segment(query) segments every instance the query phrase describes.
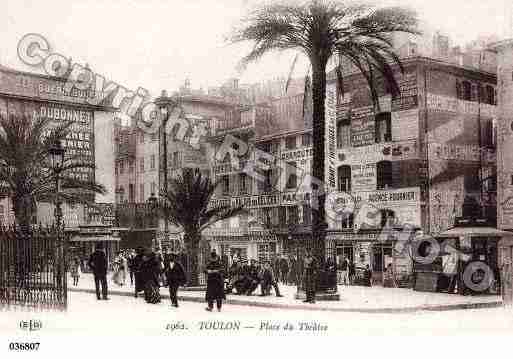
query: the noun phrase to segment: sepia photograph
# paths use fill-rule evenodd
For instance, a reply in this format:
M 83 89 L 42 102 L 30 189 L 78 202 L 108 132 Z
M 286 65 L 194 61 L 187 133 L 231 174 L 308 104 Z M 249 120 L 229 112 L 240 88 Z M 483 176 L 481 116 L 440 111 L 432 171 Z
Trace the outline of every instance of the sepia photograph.
M 513 2 L 506 0 L 188 0 L 3 0 L 0 7 L 0 349 L 7 359 L 24 352 L 51 357 L 124 356 L 311 357 L 479 357 L 506 354 L 513 327 Z

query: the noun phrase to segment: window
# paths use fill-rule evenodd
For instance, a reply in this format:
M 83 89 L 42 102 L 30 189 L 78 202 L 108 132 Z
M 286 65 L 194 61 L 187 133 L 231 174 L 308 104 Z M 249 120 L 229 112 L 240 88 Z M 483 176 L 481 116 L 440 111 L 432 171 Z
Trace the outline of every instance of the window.
M 140 143 L 144 143 L 145 141 L 145 133 L 141 131 L 140 133 L 139 140 L 140 138 Z
M 260 149 L 265 152 L 270 153 L 271 151 L 271 143 L 269 142 L 265 142 L 260 145 Z
M 486 120 L 481 120 L 482 122 L 482 140 L 481 142 L 483 147 L 494 148 L 495 144 L 494 127 L 494 122 L 491 118 Z
M 485 102 L 486 103 L 491 105 L 495 105 L 495 90 L 493 86 L 488 85 L 486 86 L 486 90 L 485 97 L 486 95 Z
M 342 148 L 349 147 L 351 146 L 350 137 L 350 121 L 339 121 L 337 124 L 337 148 Z
M 465 169 L 464 180 L 464 190 L 467 194 L 476 193 L 480 193 L 481 188 L 480 181 L 480 176 L 479 165 L 474 165 Z
M 156 195 L 157 193 L 156 188 L 157 190 L 156 185 L 156 184 L 157 183 L 153 182 L 151 184 L 151 193 L 152 195 Z
M 272 190 L 272 170 L 269 169 L 264 172 L 264 180 L 263 182 L 259 181 L 260 187 L 262 192 L 271 192 Z
M 124 163 L 125 162 L 121 161 L 119 163 L 119 173 L 122 174 L 124 173 Z
M 304 204 L 302 205 L 303 213 L 303 224 L 306 225 L 310 225 L 311 223 L 311 209 L 309 205 L 308 204 Z
M 240 183 L 239 189 L 241 194 L 246 194 L 248 193 L 249 183 L 250 183 L 248 177 L 245 173 L 241 173 L 240 175 L 239 173 L 239 185 Z
M 150 167 L 153 171 L 155 168 L 155 154 L 152 154 L 150 158 Z
M 158 133 L 152 133 L 151 138 L 152 141 L 157 141 L 158 137 Z
M 378 143 L 387 142 L 392 140 L 391 127 L 391 112 L 383 112 L 376 115 L 375 120 L 375 142 Z
M 134 161 L 131 160 L 129 163 L 129 172 L 132 173 L 135 171 Z
M 144 157 L 141 157 L 140 160 L 140 172 L 144 172 L 145 171 L 144 166 Z
M 298 207 L 296 206 L 292 206 L 288 207 L 288 224 L 298 224 L 299 218 L 299 214 Z
M 395 216 L 396 218 L 394 211 L 393 211 L 389 209 L 382 209 L 380 210 L 381 218 L 381 222 L 380 226 L 383 227 L 390 227 L 394 226 L 395 222 Z
M 145 202 L 145 198 L 144 183 L 142 183 L 140 184 L 139 195 L 140 201 L 138 201 L 142 203 Z
M 311 146 L 312 144 L 312 135 L 309 133 L 307 133 L 302 135 L 302 146 L 307 147 Z
M 135 198 L 135 191 L 134 184 L 129 184 L 129 202 L 132 203 L 134 202 Z
M 289 188 L 296 188 L 297 186 L 297 173 L 296 162 L 288 162 L 286 166 L 286 182 L 287 180 L 286 187 Z
M 295 149 L 296 147 L 296 137 L 292 136 L 293 137 L 287 137 L 286 140 L 286 149 Z
M 351 167 L 348 165 L 343 165 L 338 168 L 338 191 L 343 192 L 351 192 Z
M 392 187 L 392 162 L 388 161 L 381 161 L 377 163 L 377 189 L 379 190 L 386 189 Z
M 228 194 L 230 192 L 229 183 L 229 177 L 228 175 L 224 175 L 222 178 L 222 190 L 223 194 Z
M 463 81 L 461 87 L 462 85 L 462 99 L 468 101 L 472 100 L 471 99 L 472 93 L 472 88 L 471 83 L 467 81 Z
M 119 192 L 119 199 L 120 203 L 124 203 L 124 188 L 122 187 L 120 187 Z
M 286 216 L 286 207 L 282 206 L 278 207 L 278 218 L 279 226 L 283 226 L 282 227 L 287 225 Z
M 179 158 L 180 153 L 178 152 L 173 152 L 172 154 L 171 163 L 171 167 L 175 168 L 179 168 L 181 164 L 180 163 L 180 156 Z

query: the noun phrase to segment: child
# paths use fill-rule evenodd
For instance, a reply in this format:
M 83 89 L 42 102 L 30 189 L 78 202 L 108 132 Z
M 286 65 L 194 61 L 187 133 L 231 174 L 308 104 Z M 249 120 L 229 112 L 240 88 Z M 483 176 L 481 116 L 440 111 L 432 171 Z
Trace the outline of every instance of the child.
M 73 279 L 73 285 L 76 286 L 78 285 L 80 276 L 80 259 L 77 257 L 73 259 L 71 263 L 71 275 Z

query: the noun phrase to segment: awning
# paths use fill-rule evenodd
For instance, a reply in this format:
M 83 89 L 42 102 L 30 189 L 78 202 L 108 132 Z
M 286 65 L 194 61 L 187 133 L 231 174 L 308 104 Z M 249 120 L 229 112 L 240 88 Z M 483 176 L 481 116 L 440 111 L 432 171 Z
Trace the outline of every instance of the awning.
M 492 227 L 456 227 L 440 233 L 433 237 L 440 238 L 459 237 L 463 236 L 480 237 L 509 237 L 513 236 L 512 232 L 503 231 Z
M 87 236 L 75 235 L 70 238 L 71 243 L 72 242 L 91 242 L 112 241 L 119 241 L 122 239 L 118 236 L 107 235 L 99 236 Z

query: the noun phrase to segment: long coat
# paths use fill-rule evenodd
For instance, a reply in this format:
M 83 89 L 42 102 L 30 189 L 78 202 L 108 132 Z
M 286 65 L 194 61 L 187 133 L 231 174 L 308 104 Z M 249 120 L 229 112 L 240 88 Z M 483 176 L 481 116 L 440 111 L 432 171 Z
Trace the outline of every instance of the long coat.
M 107 260 L 106 255 L 103 251 L 99 250 L 96 250 L 96 251 L 92 253 L 89 259 L 88 263 L 89 267 L 93 270 L 94 276 L 105 276 L 107 272 L 108 264 Z
M 317 276 L 317 264 L 315 260 L 315 258 L 309 265 L 305 262 L 303 281 L 304 279 L 304 287 L 306 292 L 315 292 L 316 288 Z
M 207 264 L 205 272 L 207 273 L 207 288 L 205 296 L 206 301 L 211 301 L 221 299 L 226 299 L 224 288 L 224 279 L 222 270 L 223 270 L 222 264 L 218 261 L 211 261 Z M 208 273 L 207 270 L 213 270 L 217 272 Z
M 185 285 L 186 281 L 186 275 L 182 265 L 178 261 L 174 261 L 171 269 L 171 261 L 168 259 L 164 259 L 164 270 L 168 284 L 171 285 Z

